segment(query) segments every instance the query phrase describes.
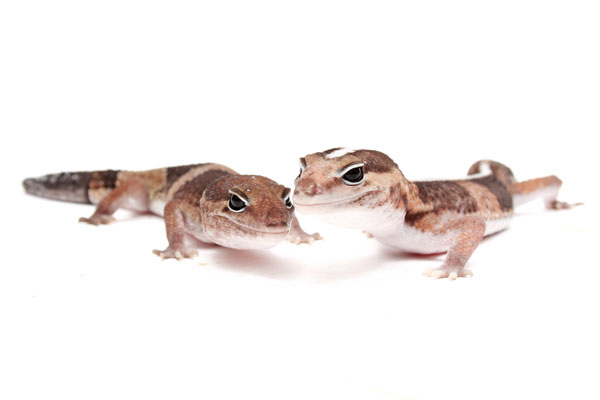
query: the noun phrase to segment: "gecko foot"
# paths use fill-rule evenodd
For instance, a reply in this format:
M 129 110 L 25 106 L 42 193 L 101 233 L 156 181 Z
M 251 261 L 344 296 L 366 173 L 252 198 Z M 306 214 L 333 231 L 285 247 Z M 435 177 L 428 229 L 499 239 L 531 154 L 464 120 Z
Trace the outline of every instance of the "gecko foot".
M 318 240 L 323 240 L 322 236 L 318 233 L 310 234 L 303 232 L 299 234 L 294 233 L 290 232 L 290 233 L 286 239 L 288 242 L 299 245 L 304 243 L 308 244 L 312 244 L 314 242 Z
M 558 210 L 569 209 L 573 208 L 577 206 L 584 205 L 581 202 L 572 204 L 570 203 L 565 202 L 556 200 L 554 200 L 547 203 L 546 204 L 546 208 L 552 210 Z
M 79 222 L 86 223 L 98 226 L 104 224 L 108 224 L 115 221 L 116 219 L 110 215 L 100 214 L 95 214 L 88 218 L 83 217 L 79 219 Z
M 153 254 L 157 255 L 163 259 L 176 258 L 174 259 L 180 260 L 186 258 L 191 258 L 195 257 L 198 253 L 196 249 L 173 249 L 168 247 L 163 251 L 157 250 L 153 250 Z
M 423 272 L 423 276 L 427 277 L 438 278 L 447 278 L 454 281 L 458 277 L 472 277 L 473 275 L 472 271 L 461 267 L 452 267 L 443 265 L 438 268 L 429 268 Z

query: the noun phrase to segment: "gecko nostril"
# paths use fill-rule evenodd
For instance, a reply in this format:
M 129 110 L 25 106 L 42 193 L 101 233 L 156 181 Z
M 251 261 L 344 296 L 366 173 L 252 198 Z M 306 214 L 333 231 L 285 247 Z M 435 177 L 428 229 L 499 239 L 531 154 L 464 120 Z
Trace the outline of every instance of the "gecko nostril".
M 265 225 L 268 227 L 287 226 L 288 224 L 288 216 L 285 212 L 276 210 L 273 210 L 266 216 L 265 221 Z
M 296 185 L 294 192 L 294 196 L 312 196 L 317 195 L 322 193 L 322 188 L 318 183 L 311 179 L 307 179 Z

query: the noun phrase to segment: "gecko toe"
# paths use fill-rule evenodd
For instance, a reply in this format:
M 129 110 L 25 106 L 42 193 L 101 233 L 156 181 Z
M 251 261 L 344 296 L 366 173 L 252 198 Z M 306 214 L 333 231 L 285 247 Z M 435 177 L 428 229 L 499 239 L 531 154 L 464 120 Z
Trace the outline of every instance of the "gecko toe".
M 422 275 L 426 277 L 434 278 L 436 279 L 447 278 L 450 280 L 455 280 L 460 277 L 472 277 L 473 273 L 469 269 L 464 269 L 450 268 L 446 266 L 443 266 L 438 268 L 429 268 L 424 271 Z
M 562 210 L 571 209 L 575 207 L 583 205 L 583 203 L 581 202 L 575 203 L 571 203 L 555 200 L 547 203 L 546 204 L 546 208 L 552 210 Z
M 443 270 L 439 269 L 435 269 L 437 270 L 433 270 L 430 276 L 437 279 L 442 278 L 448 277 L 449 276 L 448 271 Z
M 101 215 L 93 215 L 89 218 L 82 217 L 79 220 L 80 223 L 86 223 L 97 226 L 100 225 L 104 224 L 108 224 L 115 221 L 115 218 L 110 215 L 105 215 L 99 214 Z
M 462 273 L 458 276 L 465 277 L 472 277 L 473 275 L 472 271 L 468 269 L 464 269 L 460 272 Z
M 156 249 L 155 249 L 151 252 L 156 255 L 160 257 L 163 260 L 167 258 L 169 258 L 167 254 L 167 250 L 163 251 Z
M 428 277 L 439 279 L 440 278 L 446 277 L 448 276 L 448 272 L 442 269 L 438 268 L 429 268 L 423 272 L 423 276 Z
M 311 235 L 312 242 L 311 240 L 311 244 L 312 243 L 316 241 L 323 240 L 323 238 L 318 232 Z
M 295 235 L 290 235 L 286 240 L 291 243 L 294 244 L 298 245 L 303 244 L 311 244 L 318 240 L 323 240 L 322 236 L 318 233 L 313 233 L 315 234 Z
M 153 254 L 155 254 L 162 259 L 168 259 L 173 258 L 179 260 L 186 258 L 191 258 L 195 257 L 198 253 L 196 249 L 180 249 L 174 250 L 169 247 L 163 251 L 157 250 L 158 249 L 153 250 Z

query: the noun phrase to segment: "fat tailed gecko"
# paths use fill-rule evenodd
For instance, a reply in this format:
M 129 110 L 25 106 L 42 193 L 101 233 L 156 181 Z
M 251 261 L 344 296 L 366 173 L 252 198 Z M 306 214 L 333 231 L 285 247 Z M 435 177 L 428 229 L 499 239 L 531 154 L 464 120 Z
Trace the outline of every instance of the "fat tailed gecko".
M 453 279 L 472 275 L 465 265 L 483 237 L 505 229 L 513 212 L 513 208 L 534 199 L 542 199 L 548 209 L 565 209 L 574 206 L 556 199 L 562 183 L 555 175 L 518 182 L 508 167 L 490 160 L 480 160 L 470 167 L 467 179 L 455 180 L 413 182 L 408 180 L 390 157 L 378 151 L 335 148 L 329 150 L 308 155 L 300 159 L 301 168 L 300 175 L 296 178 L 293 199 L 298 212 L 318 215 L 328 222 L 341 227 L 360 229 L 369 233 L 381 243 L 407 252 L 423 254 L 447 253 L 444 263 L 438 268 L 425 271 L 424 276 Z
M 141 212 L 150 212 L 164 217 L 169 246 L 163 251 L 153 250 L 160 258 L 190 258 L 197 254 L 198 241 L 239 249 L 263 249 L 272 247 L 285 239 L 295 243 L 309 243 L 320 238 L 319 233 L 307 234 L 301 228 L 295 215 L 289 189 L 265 177 L 254 175 L 240 175 L 231 169 L 219 164 L 207 163 L 149 170 L 137 172 L 108 170 L 104 171 L 59 173 L 23 180 L 23 186 L 27 193 L 42 197 L 72 202 L 98 204 L 91 218 L 81 218 L 79 221 L 96 225 L 111 223 L 114 219 L 113 214 L 120 208 Z

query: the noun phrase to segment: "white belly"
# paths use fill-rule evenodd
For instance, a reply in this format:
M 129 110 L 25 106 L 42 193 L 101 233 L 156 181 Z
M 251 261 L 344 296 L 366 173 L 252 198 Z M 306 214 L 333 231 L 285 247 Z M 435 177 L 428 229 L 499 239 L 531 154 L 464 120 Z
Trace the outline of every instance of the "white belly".
M 384 244 L 397 249 L 409 252 L 424 254 L 429 254 L 445 252 L 448 250 L 451 244 L 450 235 L 446 234 L 434 234 L 430 232 L 425 232 L 403 225 L 392 233 L 386 235 L 380 236 L 375 233 L 374 236 L 377 240 Z
M 382 243 L 391 247 L 404 251 L 422 254 L 431 254 L 447 252 L 454 243 L 455 231 L 451 231 L 443 234 L 436 234 L 429 232 L 424 232 L 402 224 L 399 228 L 390 233 L 380 235 L 373 233 L 375 238 Z M 507 228 L 509 223 L 509 218 L 503 218 L 494 220 L 486 221 L 486 227 L 485 236 L 495 233 Z
M 163 216 L 164 216 L 164 208 L 166 204 L 166 202 L 162 200 L 153 200 L 152 202 L 151 200 L 149 207 L 151 212 L 158 215 Z
M 486 227 L 485 236 L 487 236 L 496 233 L 505 229 L 508 228 L 510 221 L 510 217 L 506 217 L 506 218 L 497 219 L 486 221 Z

